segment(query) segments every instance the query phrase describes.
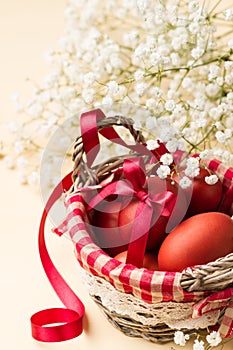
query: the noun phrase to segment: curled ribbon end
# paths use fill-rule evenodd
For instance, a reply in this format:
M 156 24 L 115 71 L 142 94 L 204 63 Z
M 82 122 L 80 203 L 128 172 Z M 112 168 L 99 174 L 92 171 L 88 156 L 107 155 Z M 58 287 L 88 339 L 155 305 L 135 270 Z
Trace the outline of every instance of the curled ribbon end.
M 60 342 L 72 339 L 80 335 L 83 331 L 83 326 L 82 322 L 84 311 L 80 312 L 80 314 L 74 310 L 62 308 L 52 308 L 43 310 L 36 313 L 31 317 L 31 328 L 32 336 L 35 340 L 43 342 Z

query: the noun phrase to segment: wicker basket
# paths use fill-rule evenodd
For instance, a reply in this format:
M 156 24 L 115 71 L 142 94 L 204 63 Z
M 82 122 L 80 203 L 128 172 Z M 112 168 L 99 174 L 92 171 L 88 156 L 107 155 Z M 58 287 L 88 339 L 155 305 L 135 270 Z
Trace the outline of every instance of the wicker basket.
M 226 336 L 232 333 L 232 325 L 226 325 L 226 317 L 231 317 L 233 308 L 232 302 L 233 278 L 233 253 L 208 264 L 187 269 L 181 273 L 168 273 L 137 268 L 129 264 L 123 264 L 110 257 L 92 241 L 85 225 L 87 219 L 84 205 L 78 194 L 80 188 L 97 185 L 121 166 L 123 162 L 129 155 L 113 157 L 102 163 L 91 167 L 87 164 L 84 140 L 81 135 L 76 141 L 73 157 L 74 165 L 73 184 L 66 198 L 69 219 L 66 223 L 68 231 L 76 247 L 77 258 L 80 264 L 84 281 L 92 298 L 96 302 L 112 324 L 128 336 L 141 337 L 153 342 L 165 342 L 172 339 L 175 331 L 179 329 L 187 333 L 192 333 L 199 329 L 205 329 L 210 326 L 222 323 L 221 328 L 221 333 Z M 132 119 L 120 116 L 106 118 L 100 113 L 101 117 L 96 119 L 96 127 L 99 132 L 117 126 L 123 127 L 129 131 L 135 141 L 135 144 L 144 145 L 145 140 L 141 132 L 133 128 L 134 123 Z M 215 162 L 215 172 L 223 179 L 226 172 L 228 177 L 224 180 L 225 194 L 231 186 L 233 170 L 225 171 L 220 162 L 218 169 Z M 139 156 L 131 146 L 130 157 Z M 198 316 L 191 319 L 191 315 Z

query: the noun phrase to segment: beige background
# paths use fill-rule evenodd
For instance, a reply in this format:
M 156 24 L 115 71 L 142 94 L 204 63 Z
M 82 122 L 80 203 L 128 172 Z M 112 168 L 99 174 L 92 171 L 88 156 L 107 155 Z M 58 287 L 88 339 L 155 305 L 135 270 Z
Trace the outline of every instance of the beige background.
M 18 184 L 16 173 L 5 169 L 2 163 L 0 163 L 0 255 L 0 348 L 5 349 L 34 350 L 50 349 L 55 350 L 60 349 L 111 350 L 125 349 L 129 350 L 154 349 L 168 349 L 173 344 L 159 345 L 146 342 L 140 339 L 129 338 L 114 329 L 102 315 L 97 307 L 90 299 L 80 280 L 77 270 L 77 263 L 74 258 L 72 244 L 66 239 L 55 237 L 48 231 L 48 237 L 50 252 L 58 268 L 86 305 L 85 332 L 78 338 L 65 343 L 53 344 L 42 344 L 31 339 L 29 318 L 32 313 L 41 309 L 61 305 L 50 285 L 41 266 L 37 246 L 37 231 L 43 203 L 39 195 L 28 188 Z M 1 133 L 5 132 L 3 126 L 6 121 L 17 117 L 10 99 L 11 94 L 16 91 L 20 91 L 23 96 L 30 96 L 30 84 L 26 83 L 26 78 L 30 77 L 32 80 L 39 81 L 45 76 L 47 69 L 43 56 L 48 48 L 55 47 L 57 41 L 63 30 L 63 12 L 66 0 L 0 0 L 0 129 Z M 233 345 L 228 345 L 223 349 L 231 349 Z M 192 349 L 189 344 L 185 349 Z

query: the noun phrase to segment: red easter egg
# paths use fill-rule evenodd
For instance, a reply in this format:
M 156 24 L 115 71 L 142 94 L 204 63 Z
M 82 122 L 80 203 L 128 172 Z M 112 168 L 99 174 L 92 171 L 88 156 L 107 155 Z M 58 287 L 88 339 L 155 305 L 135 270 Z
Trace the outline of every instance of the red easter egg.
M 178 225 L 164 240 L 159 250 L 158 257 L 158 262 L 159 270 L 164 271 L 181 271 L 189 266 L 204 264 L 233 252 L 233 221 L 229 215 L 217 212 L 209 212 L 192 216 Z
M 210 175 L 209 171 L 203 168 L 200 168 L 200 174 L 193 179 L 192 188 L 191 198 L 187 213 L 187 217 L 204 212 L 217 211 L 219 205 L 222 197 L 222 184 L 219 179 L 216 184 L 210 185 L 205 182 L 205 177 Z M 189 195 L 190 197 L 190 192 Z
M 178 185 L 174 183 L 173 185 L 169 179 L 163 180 L 156 176 L 147 179 L 147 182 L 145 188 L 150 194 L 155 194 L 166 191 L 169 191 L 173 193 L 177 196 L 176 201 L 172 209 L 171 216 L 167 217 L 161 215 L 161 208 L 155 206 L 150 226 L 148 239 L 146 249 L 151 251 L 151 249 L 156 250 L 160 245 L 168 232 L 169 232 L 182 220 L 186 213 L 187 208 L 187 204 L 185 195 L 183 191 L 179 189 Z M 144 220 L 143 214 L 137 212 L 137 208 L 140 201 L 138 198 L 133 198 L 129 204 L 124 208 L 121 211 L 119 215 L 119 224 L 121 231 L 123 235 L 128 237 L 132 231 L 132 228 L 136 217 L 143 216 L 139 219 Z M 141 233 L 146 234 L 146 231 Z
M 171 214 L 167 220 L 166 231 L 166 233 L 169 233 L 173 229 L 182 221 L 185 216 L 187 212 L 188 204 L 187 198 L 188 198 L 185 192 L 178 184 L 175 180 L 167 178 L 168 179 L 162 179 L 157 176 L 146 179 L 149 192 L 154 193 L 158 193 L 162 191 L 169 191 L 173 193 L 176 197 L 174 205 L 172 209 Z
M 155 253 L 151 252 L 146 252 L 144 256 L 142 267 L 147 269 L 150 270 L 158 270 L 158 266 L 157 257 Z M 115 255 L 117 256 L 113 257 L 121 262 L 125 263 L 126 262 L 127 254 L 127 250 Z
M 127 249 L 128 244 L 130 237 L 124 236 L 121 233 L 119 229 L 118 219 L 119 213 L 121 207 L 121 203 L 116 199 L 111 201 L 105 199 L 98 206 L 98 210 L 92 209 L 89 214 L 91 225 L 92 232 L 94 233 L 94 242 L 112 257 L 119 253 Z

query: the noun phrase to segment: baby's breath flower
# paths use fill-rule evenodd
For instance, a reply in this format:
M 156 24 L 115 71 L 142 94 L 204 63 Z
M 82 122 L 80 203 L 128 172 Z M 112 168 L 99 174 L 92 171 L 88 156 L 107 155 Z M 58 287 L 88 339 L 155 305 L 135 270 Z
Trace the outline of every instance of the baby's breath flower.
M 176 105 L 174 100 L 169 100 L 167 101 L 166 101 L 165 105 L 165 109 L 168 111 L 173 111 L 174 110 Z
M 94 100 L 94 98 L 95 90 L 91 88 L 87 88 L 83 90 L 82 93 L 82 97 L 84 101 L 88 104 L 91 104 Z
M 194 12 L 198 11 L 200 7 L 200 3 L 198 1 L 194 0 L 195 1 L 191 1 L 189 4 L 189 10 L 190 12 Z
M 197 48 L 192 49 L 191 53 L 192 57 L 196 60 L 200 58 L 204 53 L 204 49 L 203 49 L 199 47 L 195 47 Z
M 175 344 L 182 346 L 185 346 L 186 342 L 189 338 L 189 335 L 185 335 L 182 331 L 176 331 L 174 334 L 174 340 Z
M 5 164 L 6 168 L 11 169 L 13 169 L 15 165 L 15 163 L 12 157 L 10 156 L 5 156 L 3 160 L 4 164 Z
M 170 174 L 171 170 L 169 166 L 165 165 L 160 165 L 160 166 L 157 170 L 157 175 L 162 179 L 166 179 L 169 174 Z
M 162 155 L 160 159 L 161 163 L 164 165 L 171 165 L 173 162 L 173 158 L 172 154 L 166 153 Z
M 217 131 L 215 135 L 216 138 L 219 143 L 224 143 L 226 141 L 226 137 L 225 133 L 221 131 Z
M 139 82 L 141 83 L 137 83 L 135 86 L 135 90 L 138 95 L 138 96 L 142 97 L 145 92 L 145 91 L 147 88 L 147 84 L 143 82 Z
M 148 140 L 146 146 L 148 150 L 153 150 L 159 147 L 159 144 L 157 140 Z
M 205 350 L 204 347 L 204 341 L 201 340 L 200 342 L 197 338 L 196 340 L 195 338 L 193 346 L 193 350 Z
M 200 168 L 187 167 L 184 172 L 186 176 L 193 178 L 199 175 L 200 171 Z
M 205 178 L 205 182 L 210 185 L 213 185 L 217 183 L 218 182 L 218 178 L 217 175 L 213 174 L 215 175 L 206 176 Z
M 201 152 L 200 152 L 199 156 L 201 160 L 206 160 L 211 158 L 211 151 L 209 150 L 205 150 Z
M 192 180 L 190 180 L 187 176 L 183 176 L 179 181 L 179 184 L 182 189 L 185 189 L 191 186 L 192 184 Z
M 199 159 L 196 157 L 192 157 L 188 158 L 186 163 L 187 167 L 187 168 L 191 168 L 195 169 L 199 167 Z
M 142 70 L 138 70 L 134 73 L 134 77 L 136 81 L 138 81 L 142 80 L 144 75 L 144 71 Z
M 33 187 L 37 188 L 39 184 L 40 177 L 38 172 L 33 171 L 28 177 L 27 181 L 30 186 Z
M 233 10 L 231 9 L 226 9 L 224 12 L 224 16 L 227 21 L 231 21 L 233 18 Z
M 221 343 L 222 339 L 219 332 L 217 331 L 212 331 L 211 333 L 206 336 L 206 339 L 209 344 L 213 347 L 219 345 Z

